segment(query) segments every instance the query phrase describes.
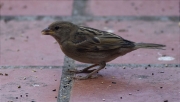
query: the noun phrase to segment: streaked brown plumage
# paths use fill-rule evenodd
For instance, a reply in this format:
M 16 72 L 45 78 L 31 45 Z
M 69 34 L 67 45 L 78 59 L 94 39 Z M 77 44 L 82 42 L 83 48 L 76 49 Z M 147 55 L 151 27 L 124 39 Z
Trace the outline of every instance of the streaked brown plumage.
M 89 73 L 87 76 L 83 77 L 79 77 L 76 79 L 86 79 L 90 77 L 97 72 L 105 67 L 107 62 L 111 61 L 120 56 L 122 56 L 130 52 L 140 48 L 161 49 L 166 46 L 164 45 L 148 43 L 137 43 L 130 41 L 126 40 L 119 36 L 105 31 L 101 31 L 93 28 L 78 26 L 72 23 L 68 22 L 61 21 L 59 22 L 55 22 L 53 23 L 47 28 L 42 31 L 42 34 L 46 35 L 50 35 L 54 37 L 57 41 L 59 44 L 61 49 L 64 53 L 64 54 L 73 59 L 84 63 L 88 63 L 95 64 L 91 66 L 84 69 L 80 71 L 76 71 L 76 72 Z M 99 68 L 94 70 L 89 70 L 89 69 L 94 67 L 99 65 Z

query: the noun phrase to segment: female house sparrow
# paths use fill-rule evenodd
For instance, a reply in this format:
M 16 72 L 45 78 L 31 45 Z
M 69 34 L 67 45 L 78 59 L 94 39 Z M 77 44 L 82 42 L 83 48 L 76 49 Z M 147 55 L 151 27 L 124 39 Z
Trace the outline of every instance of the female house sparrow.
M 80 26 L 78 26 L 74 24 L 69 22 L 59 21 L 60 22 L 55 22 L 50 25 L 49 26 L 49 27 L 43 30 L 42 29 L 42 34 L 46 35 L 50 35 L 54 37 L 57 41 L 59 44 L 61 49 L 64 53 L 66 55 L 71 58 L 80 62 L 93 64 L 92 66 L 85 68 L 84 69 L 79 71 L 75 71 L 75 72 L 80 73 L 89 73 L 87 76 L 83 77 L 76 77 L 76 79 L 86 79 L 91 77 L 91 76 L 99 71 L 105 67 L 107 62 L 111 61 L 120 56 L 122 56 L 130 52 L 140 48 L 161 49 L 166 46 L 164 45 L 148 43 L 137 43 L 124 39 L 121 37 L 112 33 L 106 32 L 107 31 L 102 31 L 92 28 Z M 92 68 L 96 66 L 100 67 L 94 70 L 90 70 L 88 69 Z

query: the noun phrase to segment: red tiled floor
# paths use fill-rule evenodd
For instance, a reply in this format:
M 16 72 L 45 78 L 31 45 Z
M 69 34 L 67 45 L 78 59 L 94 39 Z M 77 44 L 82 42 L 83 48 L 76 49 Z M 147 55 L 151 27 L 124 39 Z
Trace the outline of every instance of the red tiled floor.
M 180 39 L 179 30 L 178 26 L 176 22 L 172 22 L 168 21 L 164 22 L 156 21 L 157 22 L 139 21 L 130 21 L 112 22 L 114 21 L 107 23 L 103 22 L 99 22 L 95 21 L 97 22 L 87 22 L 86 25 L 88 26 L 102 30 L 109 31 L 113 31 L 113 33 L 117 34 L 126 39 L 136 42 L 142 42 L 153 43 L 164 44 L 168 47 L 164 48 L 167 50 L 147 49 L 139 49 L 135 51 L 131 52 L 112 61 L 109 63 L 119 63 L 117 64 L 126 63 L 142 63 L 140 64 L 147 63 L 179 63 L 180 61 Z M 174 60 L 168 61 L 160 61 L 157 59 L 163 56 L 169 56 L 175 58 Z
M 0 73 L 4 74 L 3 75 L 0 75 L 0 81 L 1 79 L 0 86 L 0 102 L 30 102 L 34 101 L 35 102 L 57 102 L 57 98 L 54 98 L 58 96 L 59 84 L 60 86 L 61 69 L 37 69 L 29 68 L 27 69 L 0 69 Z M 7 77 L 5 74 L 8 74 Z
M 126 69 L 115 67 L 105 67 L 108 69 L 104 69 L 99 72 L 99 74 L 103 76 L 96 79 L 82 80 L 75 80 L 70 100 L 70 102 L 133 102 L 179 102 L 180 98 L 180 69 L 178 68 L 146 68 L 148 69 L 142 68 L 126 68 Z
M 70 100 L 72 102 L 133 102 L 179 102 L 180 98 L 180 70 L 177 68 L 150 68 L 146 69 L 142 68 L 136 68 L 132 69 L 127 67 L 126 69 L 115 67 L 108 67 L 99 72 L 100 76 L 96 79 L 80 80 L 75 80 Z M 47 27 L 53 21 L 40 21 L 36 20 L 28 21 L 19 21 L 13 20 L 6 22 L 2 20 L 0 21 L 1 27 L 1 32 L 0 39 L 1 43 L 0 56 L 0 65 L 63 65 L 64 55 L 61 51 L 57 43 L 55 43 L 55 39 L 50 36 L 41 35 L 41 30 Z M 179 28 L 177 22 L 163 21 L 164 22 L 156 21 L 139 21 L 104 22 L 98 21 L 86 22 L 87 26 L 97 28 L 103 30 L 113 31 L 126 39 L 138 42 L 147 42 L 165 44 L 167 45 L 166 50 L 147 50 L 141 49 L 130 53 L 111 62 L 112 63 L 120 64 L 125 63 L 136 63 L 140 64 L 147 63 L 180 63 L 180 44 Z M 30 69 L 0 69 L 0 73 L 4 74 L 0 76 L 0 102 L 5 102 L 13 100 L 13 102 L 24 102 L 28 101 L 43 102 L 56 102 L 58 98 L 55 98 L 58 94 L 59 83 L 61 75 L 61 69 Z M 89 13 L 86 14 L 92 14 L 95 16 L 152 16 L 179 16 L 179 0 L 151 1 L 144 0 L 126 1 L 119 0 L 115 1 L 89 0 L 84 9 Z M 27 16 L 30 15 L 34 16 L 38 15 L 57 16 L 71 16 L 73 7 L 73 0 L 45 1 L 10 1 L 2 0 L 0 4 L 1 15 L 8 15 L 12 16 L 23 15 Z M 169 56 L 175 58 L 175 60 L 169 61 L 158 61 L 158 58 L 164 56 Z M 9 76 L 4 76 L 6 72 Z M 56 91 L 52 90 L 56 89 Z
M 178 16 L 179 14 L 179 0 L 164 0 L 166 1 L 158 0 L 127 0 L 129 1 L 121 0 L 90 0 L 87 7 L 87 11 L 96 16 L 111 16 L 115 15 L 115 16 L 119 15 L 123 16 L 127 15 L 128 16 L 159 16 L 166 15 L 170 16 L 174 15 Z
M 52 65 L 54 66 L 59 65 L 63 65 L 64 55 L 61 51 L 59 45 L 56 43 L 54 38 L 50 36 L 42 35 L 41 32 L 44 29 L 51 23 L 53 22 L 51 21 L 25 21 L 10 21 L 7 23 L 1 20 L 0 23 L 0 24 L 4 26 L 1 26 L 1 38 L 0 36 L 1 42 L 1 48 L 0 55 L 1 53 L 0 61 L 0 65 L 47 65 Z
M 62 15 L 64 16 L 71 15 L 72 11 L 72 8 L 73 0 L 32 0 L 28 1 L 20 0 L 17 1 L 13 0 L 4 0 L 0 2 L 1 4 L 1 9 L 0 7 L 1 13 L 1 15 L 32 15 Z M 65 10 L 66 12 L 63 11 Z

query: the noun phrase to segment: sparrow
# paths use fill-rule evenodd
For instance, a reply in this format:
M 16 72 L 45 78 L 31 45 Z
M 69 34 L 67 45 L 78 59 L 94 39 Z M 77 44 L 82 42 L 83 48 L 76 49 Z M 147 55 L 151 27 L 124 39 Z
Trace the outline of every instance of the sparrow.
M 132 41 L 127 40 L 115 34 L 108 32 L 88 27 L 80 26 L 74 24 L 70 22 L 62 21 L 57 21 L 51 24 L 41 32 L 44 35 L 50 35 L 55 38 L 58 43 L 59 44 L 62 51 L 65 55 L 77 61 L 85 63 L 94 64 L 82 70 L 76 70 L 72 72 L 79 73 L 88 73 L 87 76 L 83 77 L 74 77 L 81 80 L 91 78 L 93 74 L 97 73 L 99 71 L 105 67 L 107 62 L 109 62 L 120 56 L 122 56 L 132 51 L 136 50 L 140 48 L 159 49 L 164 49 L 162 48 L 166 46 L 165 45 L 149 43 L 136 43 Z M 100 66 L 96 69 L 90 70 L 92 68 L 97 66 Z

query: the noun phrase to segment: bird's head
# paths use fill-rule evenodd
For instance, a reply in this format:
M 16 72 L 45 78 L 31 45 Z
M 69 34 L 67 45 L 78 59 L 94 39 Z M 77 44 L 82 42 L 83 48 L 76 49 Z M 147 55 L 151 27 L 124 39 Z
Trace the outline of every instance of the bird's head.
M 49 35 L 53 36 L 57 41 L 58 38 L 58 42 L 61 42 L 69 37 L 71 33 L 73 33 L 75 30 L 76 32 L 77 26 L 72 23 L 68 22 L 60 21 L 56 21 L 58 22 L 55 22 L 49 25 L 49 26 L 40 32 L 44 35 Z

